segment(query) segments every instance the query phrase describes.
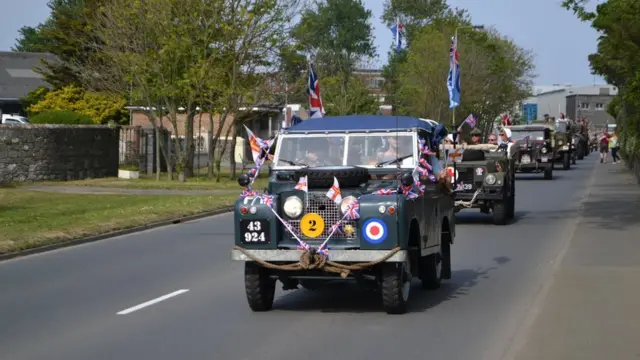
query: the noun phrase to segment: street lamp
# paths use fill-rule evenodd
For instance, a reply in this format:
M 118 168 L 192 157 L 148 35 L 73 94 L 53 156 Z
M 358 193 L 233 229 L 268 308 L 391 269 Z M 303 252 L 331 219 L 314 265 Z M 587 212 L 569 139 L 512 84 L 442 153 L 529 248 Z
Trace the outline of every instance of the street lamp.
M 458 31 L 461 29 L 467 29 L 482 30 L 484 29 L 484 25 L 473 25 L 469 26 L 464 26 L 456 27 L 455 30 L 454 35 L 454 39 L 456 51 L 458 50 Z M 455 129 L 456 124 L 455 123 L 455 106 L 452 111 L 452 129 Z M 454 81 L 454 79 L 451 80 Z

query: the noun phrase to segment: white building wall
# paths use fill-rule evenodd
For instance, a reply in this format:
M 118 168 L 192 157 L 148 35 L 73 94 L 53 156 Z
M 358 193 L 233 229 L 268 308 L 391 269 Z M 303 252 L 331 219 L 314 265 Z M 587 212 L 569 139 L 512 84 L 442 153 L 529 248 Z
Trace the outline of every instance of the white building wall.
M 545 93 L 541 94 L 536 97 L 536 103 L 538 104 L 537 111 L 537 120 L 541 120 L 544 119 L 544 114 L 554 117 L 559 117 L 560 113 L 566 113 L 566 100 L 567 90 L 559 90 L 553 92 Z

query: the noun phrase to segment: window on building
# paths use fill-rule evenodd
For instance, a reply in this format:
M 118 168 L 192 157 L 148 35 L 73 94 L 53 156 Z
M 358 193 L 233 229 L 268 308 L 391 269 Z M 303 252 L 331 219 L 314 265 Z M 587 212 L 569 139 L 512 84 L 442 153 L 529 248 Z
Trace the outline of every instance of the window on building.
M 604 110 L 604 104 L 602 103 L 596 103 L 595 105 L 595 109 L 598 110 Z
M 589 105 L 591 104 L 583 102 L 580 104 L 580 108 L 583 109 L 589 109 L 590 107 Z

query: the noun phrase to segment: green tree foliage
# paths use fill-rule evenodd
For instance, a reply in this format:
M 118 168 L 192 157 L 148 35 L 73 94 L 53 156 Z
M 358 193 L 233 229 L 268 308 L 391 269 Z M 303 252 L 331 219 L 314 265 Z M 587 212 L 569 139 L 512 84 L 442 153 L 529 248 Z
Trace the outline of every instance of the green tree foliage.
M 44 100 L 45 96 L 50 92 L 49 88 L 44 86 L 40 86 L 28 94 L 20 100 L 22 107 L 27 110 L 27 112 L 30 116 L 33 115 L 29 110 L 31 106 L 32 106 L 43 100 Z
M 372 12 L 366 9 L 362 0 L 328 0 L 317 2 L 314 8 L 306 10 L 302 13 L 300 22 L 293 28 L 292 35 L 299 47 L 307 53 L 315 53 L 316 62 L 323 76 L 331 76 L 340 75 L 349 79 L 357 62 L 367 57 L 372 57 L 376 55 L 373 39 L 371 22 Z
M 48 119 L 52 113 L 61 112 L 71 112 L 80 114 L 90 119 L 96 124 L 106 124 L 112 121 L 118 123 L 124 123 L 127 118 L 127 112 L 124 108 L 126 103 L 124 99 L 115 95 L 92 92 L 86 91 L 81 88 L 71 85 L 61 89 L 49 92 L 45 94 L 42 100 L 32 105 L 28 109 L 29 113 L 37 116 L 42 113 L 46 114 L 45 119 Z
M 73 125 L 95 125 L 95 123 L 90 116 L 69 110 L 47 110 L 30 117 L 29 121 L 33 124 L 50 124 Z
M 43 60 L 43 66 L 36 70 L 43 74 L 44 80 L 56 88 L 61 88 L 69 84 L 80 85 L 79 74 L 87 60 L 92 58 L 92 47 L 88 45 L 96 40 L 92 35 L 93 14 L 95 14 L 102 0 L 52 0 L 47 4 L 51 11 L 49 18 L 43 23 L 35 27 L 24 27 L 19 30 L 20 35 L 14 48 L 15 51 L 46 52 L 55 55 L 58 59 L 54 61 Z
M 485 32 L 471 32 L 463 36 L 459 36 L 458 45 L 460 53 L 461 73 L 461 106 L 456 108 L 456 124 L 460 123 L 470 112 L 479 116 L 480 128 L 487 131 L 491 128 L 495 114 L 509 110 L 515 104 L 525 99 L 530 93 L 533 75 L 533 66 L 532 59 L 528 52 L 500 36 L 497 32 L 492 30 Z M 448 48 L 457 23 L 446 21 L 437 21 L 430 25 L 424 26 L 416 35 L 411 47 L 408 51 L 406 61 L 398 65 L 399 86 L 398 95 L 402 100 L 398 105 L 401 113 L 432 119 L 440 122 L 451 123 L 448 93 L 445 81 L 449 67 Z M 442 56 L 433 56 L 439 52 Z
M 371 95 L 369 90 L 364 82 L 359 78 L 354 76 L 350 79 L 348 88 L 345 87 L 342 77 L 336 76 L 331 77 L 325 77 L 322 84 L 323 88 L 323 104 L 328 115 L 374 114 L 378 111 L 379 105 L 377 98 Z
M 629 163 L 640 162 L 640 3 L 636 0 L 609 0 L 597 5 L 594 12 L 587 10 L 588 0 L 565 0 L 562 5 L 567 9 L 572 10 L 581 20 L 591 22 L 593 27 L 599 32 L 598 44 L 596 53 L 589 55 L 590 64 L 593 72 L 603 77 L 609 83 L 618 87 L 619 94 L 608 108 L 608 112 L 617 117 L 617 128 L 623 152 L 631 161 Z

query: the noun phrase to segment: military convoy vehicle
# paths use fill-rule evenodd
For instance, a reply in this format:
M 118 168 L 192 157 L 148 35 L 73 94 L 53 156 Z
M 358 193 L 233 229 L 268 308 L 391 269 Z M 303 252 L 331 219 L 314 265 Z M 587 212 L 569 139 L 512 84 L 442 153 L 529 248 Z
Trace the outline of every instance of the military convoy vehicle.
M 554 149 L 552 145 L 552 132 L 549 127 L 542 125 L 521 125 L 517 126 L 509 126 L 512 134 L 512 138 L 515 142 L 515 169 L 516 173 L 544 173 L 544 179 L 552 180 L 553 176 L 553 169 Z
M 235 204 L 234 217 L 235 246 L 231 252 L 232 260 L 245 262 L 245 287 L 248 304 L 253 311 L 267 311 L 273 307 L 276 280 L 282 282 L 284 290 L 295 289 L 300 285 L 310 289 L 319 289 L 324 282 L 340 280 L 376 287 L 380 292 L 384 309 L 391 314 L 406 312 L 413 277 L 419 278 L 426 289 L 439 289 L 442 280 L 451 278 L 451 249 L 455 236 L 454 198 L 446 184 L 437 181 L 438 159 L 431 149 L 437 149 L 435 138 L 447 135 L 443 127 L 415 117 L 352 115 L 308 119 L 280 132 L 275 139 L 275 147 L 268 187 L 265 194 L 258 194 L 249 188 L 251 179 L 247 174 L 239 177 L 239 184 L 246 189 Z M 511 176 L 495 173 L 491 187 Z M 503 164 L 503 171 L 510 171 L 498 154 L 494 162 Z
M 554 149 L 553 153 L 554 155 L 554 162 L 561 162 L 564 170 L 569 170 L 572 163 L 575 164 L 575 141 L 571 127 L 567 121 L 556 121 L 555 128 L 553 132 L 552 145 Z
M 442 159 L 447 165 L 447 169 L 452 175 L 454 186 L 455 212 L 470 208 L 479 209 L 484 213 L 492 212 L 494 225 L 504 225 L 515 216 L 515 172 L 516 146 L 512 144 L 506 145 L 480 144 L 476 145 L 457 145 L 455 149 L 452 145 L 440 145 Z M 456 157 L 461 161 L 454 163 Z

